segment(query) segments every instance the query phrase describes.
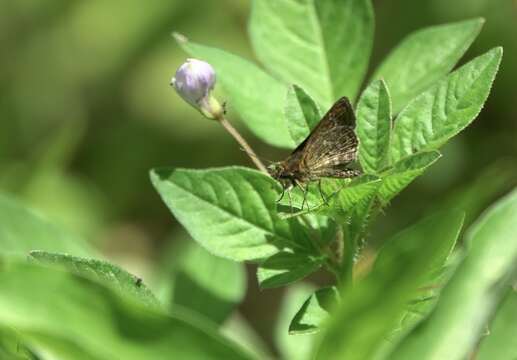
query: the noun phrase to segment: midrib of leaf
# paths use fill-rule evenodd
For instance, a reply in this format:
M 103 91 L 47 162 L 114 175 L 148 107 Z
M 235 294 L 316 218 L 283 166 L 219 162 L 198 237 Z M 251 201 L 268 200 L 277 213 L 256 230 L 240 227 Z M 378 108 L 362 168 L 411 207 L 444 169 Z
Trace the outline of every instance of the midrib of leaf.
M 293 240 L 280 235 L 280 234 L 272 232 L 268 229 L 265 229 L 258 225 L 250 222 L 250 221 L 239 216 L 225 209 L 214 204 L 208 200 L 179 185 L 175 182 L 169 181 L 171 185 L 176 187 L 186 193 L 192 196 L 225 214 L 242 222 L 251 226 L 252 227 L 262 231 L 269 235 L 280 239 L 294 246 L 298 247 L 303 248 L 297 244 Z M 255 247 L 263 246 L 263 244 L 259 244 Z M 245 245 L 248 248 L 254 246 Z M 266 207 L 261 197 L 264 207 Z M 274 221 L 273 223 L 273 229 L 274 227 Z M 267 213 L 269 214 L 269 210 Z
M 322 58 L 323 71 L 326 73 L 325 81 L 329 97 L 327 100 L 331 103 L 331 102 L 335 100 L 334 95 L 334 90 L 333 86 L 331 82 L 331 76 L 330 65 L 328 61 L 328 56 L 323 35 L 321 28 L 321 24 L 318 17 L 315 5 L 315 1 L 311 0 L 309 13 L 311 14 L 311 19 L 316 34 L 320 41 L 321 49 L 320 54 Z
M 378 92 L 378 101 L 376 121 L 378 123 L 383 120 L 382 114 L 383 110 L 381 106 L 381 98 L 380 94 L 382 93 L 382 89 L 380 86 Z M 380 149 L 382 144 L 380 144 L 375 140 L 375 150 L 373 149 L 366 148 L 367 154 L 373 157 L 380 153 L 379 149 Z M 378 124 L 371 125 L 373 123 L 369 122 L 367 123 L 374 128 L 375 134 L 375 139 L 378 140 L 380 132 Z M 391 118 L 387 120 L 390 121 L 390 130 L 388 133 L 388 144 L 387 149 L 389 149 L 391 138 Z M 384 158 L 388 155 L 384 154 Z

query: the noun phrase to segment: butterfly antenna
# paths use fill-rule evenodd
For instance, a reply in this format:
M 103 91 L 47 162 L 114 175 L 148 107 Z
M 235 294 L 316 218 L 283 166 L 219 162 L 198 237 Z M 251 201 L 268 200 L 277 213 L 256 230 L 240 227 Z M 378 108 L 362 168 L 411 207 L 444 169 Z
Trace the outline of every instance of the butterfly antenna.
M 266 162 L 270 164 L 274 163 L 274 161 L 260 157 L 259 157 L 255 154 L 249 152 L 245 149 L 241 147 L 240 146 L 240 150 L 244 152 L 249 156 L 260 160 Z

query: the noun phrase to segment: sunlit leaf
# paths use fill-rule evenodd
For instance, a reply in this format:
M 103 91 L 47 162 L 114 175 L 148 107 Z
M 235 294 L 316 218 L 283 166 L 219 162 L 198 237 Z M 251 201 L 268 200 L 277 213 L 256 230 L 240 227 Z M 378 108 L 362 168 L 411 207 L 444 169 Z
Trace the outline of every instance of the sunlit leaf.
M 359 161 L 364 172 L 373 174 L 377 174 L 388 165 L 388 151 L 390 139 L 391 125 L 391 104 L 389 92 L 385 82 L 381 81 L 376 81 L 369 85 L 361 96 L 356 110 L 357 122 L 356 132 L 359 140 Z
M 450 71 L 470 46 L 481 30 L 484 20 L 479 18 L 455 23 L 429 27 L 416 31 L 405 38 L 388 56 L 374 74 L 373 79 L 385 79 L 390 89 L 395 113 L 399 112 L 410 100 L 426 90 Z
M 321 118 L 321 114 L 317 105 L 310 96 L 306 94 L 304 90 L 296 85 L 292 85 L 287 92 L 286 103 L 284 111 L 284 115 L 287 122 L 288 129 L 294 144 L 297 145 L 299 144 L 308 137 L 312 129 L 317 125 Z
M 477 116 L 481 110 L 488 96 L 502 57 L 502 48 L 496 48 L 476 58 L 452 73 L 434 86 L 413 100 L 399 115 L 395 121 L 390 148 L 390 161 L 394 163 L 406 157 L 419 152 L 436 150 L 471 123 Z
M 250 24 L 250 35 L 257 57 L 270 71 L 288 83 L 298 84 L 326 109 L 342 95 L 355 99 L 367 69 L 373 42 L 373 10 L 369 0 L 332 0 L 320 1 L 312 0 L 290 1 L 266 0 L 253 0 Z
M 148 287 L 144 284 L 143 280 L 131 274 L 119 267 L 106 261 L 98 260 L 42 251 L 31 251 L 29 259 L 38 263 L 60 267 L 82 276 L 88 277 L 94 280 L 110 286 L 119 291 L 122 295 L 127 296 L 150 306 L 159 307 L 160 305 L 158 301 Z
M 152 181 L 164 201 L 178 220 L 187 230 L 194 239 L 211 252 L 216 255 L 239 261 L 264 259 L 285 248 L 305 250 L 310 247 L 310 238 L 297 219 L 281 219 L 276 212 L 277 202 L 280 193 L 279 186 L 272 178 L 261 173 L 247 168 L 232 167 L 227 168 L 203 170 L 163 169 L 154 170 L 151 175 Z

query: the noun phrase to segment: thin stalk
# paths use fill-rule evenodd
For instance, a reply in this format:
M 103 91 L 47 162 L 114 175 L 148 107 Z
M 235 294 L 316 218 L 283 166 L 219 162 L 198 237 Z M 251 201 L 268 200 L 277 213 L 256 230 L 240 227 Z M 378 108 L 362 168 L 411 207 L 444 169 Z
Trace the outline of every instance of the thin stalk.
M 267 169 L 255 153 L 251 147 L 236 129 L 228 122 L 226 118 L 223 115 L 217 119 L 229 134 L 235 139 L 250 158 L 258 169 L 266 174 L 270 174 Z
M 340 278 L 342 283 L 353 284 L 353 271 L 355 259 L 355 255 L 357 250 L 357 245 L 355 241 L 350 237 L 350 233 L 341 226 L 341 239 L 343 247 L 342 251 L 341 270 Z

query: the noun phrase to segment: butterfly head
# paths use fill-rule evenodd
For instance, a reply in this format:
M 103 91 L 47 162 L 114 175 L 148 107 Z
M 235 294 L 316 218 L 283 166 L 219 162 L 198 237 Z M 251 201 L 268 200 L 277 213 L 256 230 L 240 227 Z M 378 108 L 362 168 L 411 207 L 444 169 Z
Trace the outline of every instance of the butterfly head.
M 271 163 L 267 168 L 269 173 L 273 178 L 278 180 L 284 176 L 281 175 L 283 175 L 285 171 L 285 167 L 283 163 L 281 162 Z

